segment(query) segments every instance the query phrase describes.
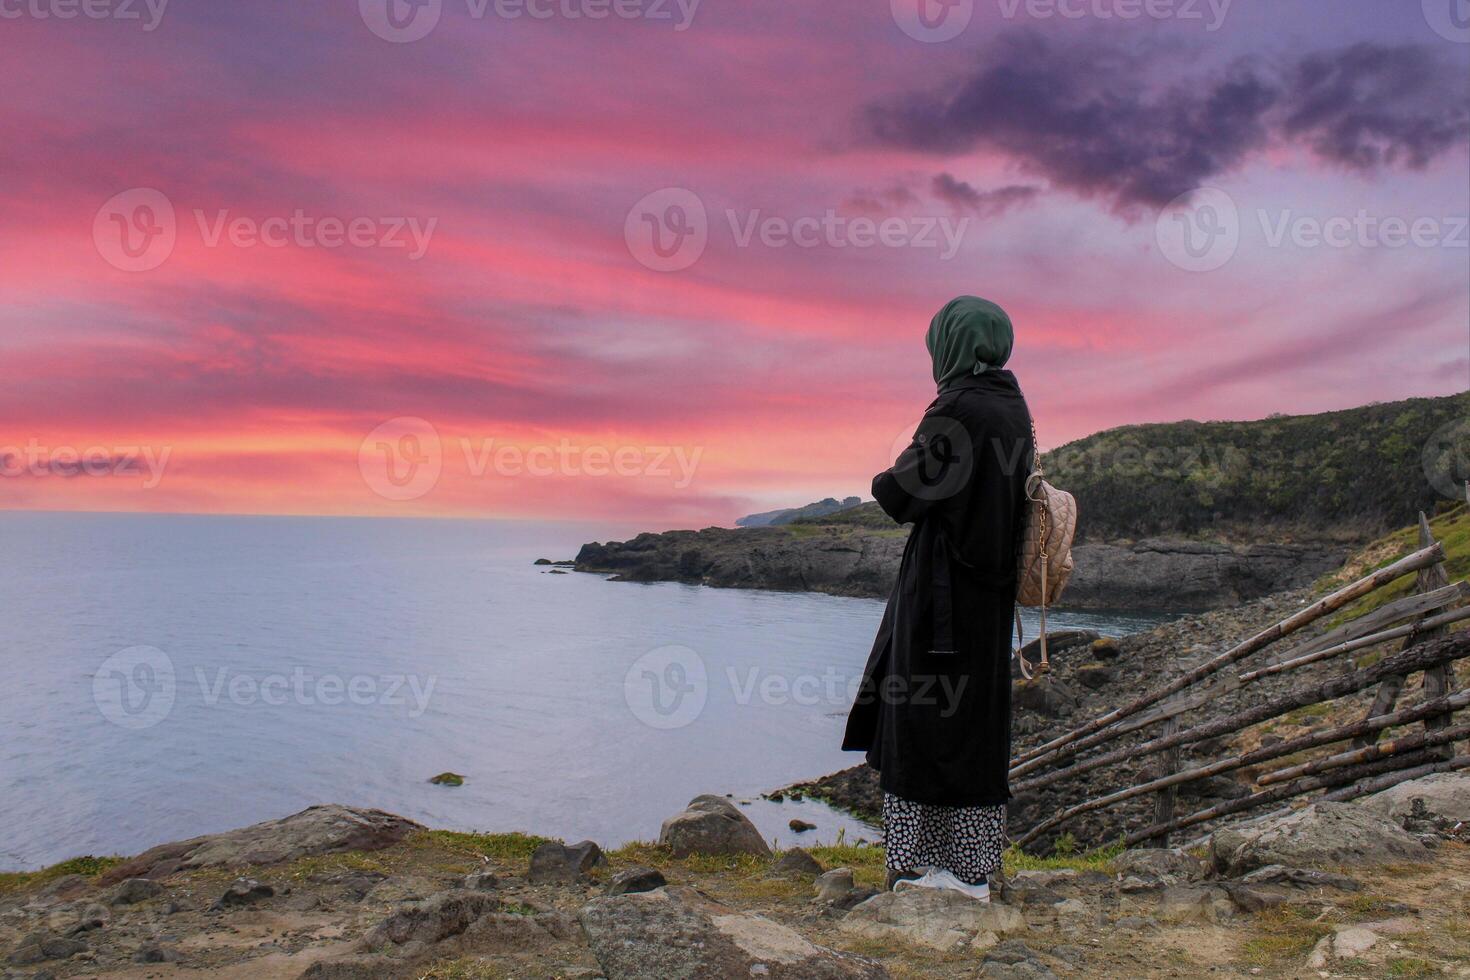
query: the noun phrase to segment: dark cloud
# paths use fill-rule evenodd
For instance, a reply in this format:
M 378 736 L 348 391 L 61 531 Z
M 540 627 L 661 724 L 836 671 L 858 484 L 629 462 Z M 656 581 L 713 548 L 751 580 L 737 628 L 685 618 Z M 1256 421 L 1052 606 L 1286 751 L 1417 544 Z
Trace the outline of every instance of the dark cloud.
M 1320 157 L 1363 171 L 1398 164 L 1421 168 L 1464 138 L 1467 128 L 1465 79 L 1449 75 L 1440 63 L 1414 46 L 1387 47 L 1361 43 L 1339 51 L 1305 56 L 1290 74 L 1290 97 L 1281 131 L 1289 137 L 1305 141 Z
M 957 209 L 968 210 L 983 217 L 993 217 L 1031 201 L 1041 192 L 1039 187 L 1024 185 L 1009 185 L 990 190 L 982 191 L 948 173 L 942 173 L 935 176 L 932 182 L 932 190 L 935 196 Z
M 865 125 L 877 141 L 942 156 L 982 149 L 1002 151 L 1061 189 L 1104 200 L 1119 212 L 1160 205 L 1237 166 L 1276 139 L 1298 140 L 1325 159 L 1361 168 L 1404 163 L 1420 166 L 1465 137 L 1465 97 L 1457 76 L 1426 49 L 1362 44 L 1336 52 L 1307 56 L 1284 71 L 1266 69 L 1256 62 L 1243 61 L 1207 76 L 1163 86 L 1151 82 L 1148 61 L 1104 46 L 1062 46 L 1028 33 L 1000 41 L 976 70 L 944 90 L 904 95 L 866 108 Z

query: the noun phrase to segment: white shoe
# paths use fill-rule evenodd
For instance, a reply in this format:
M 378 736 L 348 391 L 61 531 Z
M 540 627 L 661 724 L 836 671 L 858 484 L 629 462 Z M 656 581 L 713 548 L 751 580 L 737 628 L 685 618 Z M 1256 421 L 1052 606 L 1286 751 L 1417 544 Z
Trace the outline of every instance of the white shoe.
M 988 883 L 969 885 L 961 881 L 949 871 L 940 869 L 931 869 L 918 879 L 906 879 L 895 883 L 893 890 L 897 892 L 913 888 L 927 888 L 956 891 L 984 904 L 989 902 L 989 888 Z

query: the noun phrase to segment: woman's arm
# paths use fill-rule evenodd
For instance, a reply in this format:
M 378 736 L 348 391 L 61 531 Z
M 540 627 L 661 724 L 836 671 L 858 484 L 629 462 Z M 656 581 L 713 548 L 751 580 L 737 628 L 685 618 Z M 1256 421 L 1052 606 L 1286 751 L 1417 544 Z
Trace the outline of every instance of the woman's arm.
M 942 510 L 967 486 L 974 469 L 974 449 L 968 431 L 951 413 L 951 399 L 942 397 L 930 405 L 909 444 L 891 468 L 877 475 L 872 484 L 873 496 L 885 512 L 899 523 L 916 523 L 933 513 Z

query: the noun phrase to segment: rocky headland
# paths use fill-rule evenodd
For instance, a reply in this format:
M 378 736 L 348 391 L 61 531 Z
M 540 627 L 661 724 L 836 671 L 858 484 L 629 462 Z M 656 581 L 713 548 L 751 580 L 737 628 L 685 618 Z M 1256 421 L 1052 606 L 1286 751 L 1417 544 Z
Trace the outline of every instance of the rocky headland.
M 1307 585 L 1338 567 L 1351 551 L 1384 533 L 1412 522 L 1420 509 L 1432 512 L 1463 480 L 1464 432 L 1454 426 L 1470 413 L 1470 394 L 1372 405 L 1346 411 L 1245 422 L 1190 422 L 1120 427 L 1064 445 L 1043 457 L 1049 480 L 1077 496 L 1079 512 L 1076 570 L 1062 605 L 1077 609 L 1196 611 L 1227 607 Z M 628 541 L 584 544 L 574 567 L 634 582 L 673 581 L 718 587 L 813 591 L 847 596 L 886 597 L 896 576 L 907 529 L 896 525 L 873 502 L 847 507 L 785 512 L 780 525 L 644 533 Z
M 578 571 L 609 574 L 619 581 L 642 582 L 671 581 L 717 587 L 819 592 L 835 595 L 886 598 L 896 578 L 907 532 L 904 528 L 814 520 L 784 526 L 647 533 L 625 542 L 584 544 L 574 562 Z M 1137 542 L 1082 544 L 1073 549 L 1076 568 L 1065 597 L 1065 608 L 1162 611 L 1204 610 L 1233 605 L 1310 583 L 1340 566 L 1349 549 L 1340 543 L 1265 543 L 1238 545 L 1155 537 Z

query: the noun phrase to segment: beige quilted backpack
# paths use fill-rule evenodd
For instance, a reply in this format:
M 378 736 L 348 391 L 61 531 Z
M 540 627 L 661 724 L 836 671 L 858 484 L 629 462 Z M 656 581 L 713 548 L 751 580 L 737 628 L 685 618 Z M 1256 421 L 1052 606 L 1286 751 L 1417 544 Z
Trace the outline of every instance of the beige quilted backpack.
M 1032 471 L 1025 485 L 1027 499 L 1022 538 L 1019 550 L 1016 622 L 1018 645 L 1016 654 L 1022 674 L 1027 680 L 1033 676 L 1033 665 L 1020 653 L 1024 645 L 1019 606 L 1040 607 L 1040 660 L 1034 670 L 1044 673 L 1049 671 L 1046 632 L 1046 607 L 1059 599 L 1074 568 L 1071 552 L 1076 529 L 1077 507 L 1073 495 L 1056 488 L 1045 480 L 1033 420 L 1032 433 L 1035 452 Z

